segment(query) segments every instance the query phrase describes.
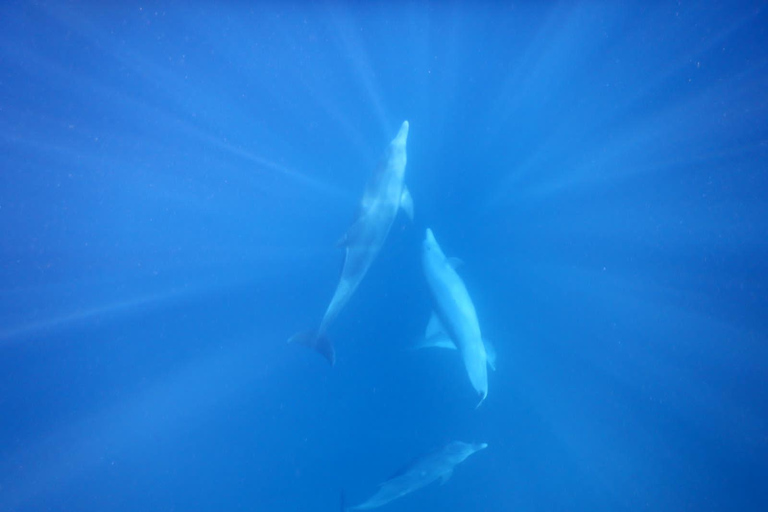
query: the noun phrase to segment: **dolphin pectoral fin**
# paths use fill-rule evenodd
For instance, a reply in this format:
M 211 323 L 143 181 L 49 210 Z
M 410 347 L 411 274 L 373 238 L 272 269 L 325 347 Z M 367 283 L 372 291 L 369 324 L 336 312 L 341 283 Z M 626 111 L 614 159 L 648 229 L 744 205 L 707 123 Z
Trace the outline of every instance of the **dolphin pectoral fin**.
M 494 344 L 489 340 L 484 338 L 483 342 L 486 352 L 486 356 L 487 362 L 490 368 L 494 371 L 496 371 L 496 363 L 497 355 Z
M 447 260 L 448 264 L 455 270 L 463 266 L 464 264 L 463 260 L 457 257 L 448 257 Z
M 323 334 L 318 334 L 318 332 L 314 330 L 299 332 L 290 338 L 289 337 L 288 343 L 295 343 L 300 344 L 314 350 L 328 360 L 332 367 L 335 365 L 335 350 L 330 340 Z
M 452 475 L 453 470 L 451 469 L 441 475 L 439 479 L 440 484 L 443 485 L 449 480 Z
M 414 209 L 413 200 L 411 195 L 407 187 L 403 186 L 403 187 L 400 199 L 400 206 L 410 219 L 412 222 L 414 217 Z

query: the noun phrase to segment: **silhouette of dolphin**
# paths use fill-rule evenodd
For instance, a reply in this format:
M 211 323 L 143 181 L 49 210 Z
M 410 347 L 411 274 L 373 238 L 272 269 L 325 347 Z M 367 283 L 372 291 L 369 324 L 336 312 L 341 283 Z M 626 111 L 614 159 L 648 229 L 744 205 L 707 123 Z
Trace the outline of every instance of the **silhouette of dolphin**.
M 390 143 L 385 156 L 367 183 L 356 220 L 338 243 L 346 249 L 345 261 L 337 287 L 319 327 L 315 330 L 300 332 L 289 339 L 288 343 L 298 343 L 314 349 L 327 359 L 331 365 L 335 365 L 335 351 L 333 345 L 326 335 L 327 329 L 349 301 L 383 246 L 397 213 L 402 208 L 413 220 L 413 202 L 410 194 L 404 183 L 404 174 L 407 160 L 406 147 L 409 125 L 408 121 L 404 121 L 397 135 Z
M 352 507 L 346 508 L 343 492 L 341 501 L 342 511 L 366 510 L 379 507 L 421 488 L 439 479 L 443 484 L 449 479 L 455 466 L 459 464 L 472 454 L 487 447 L 487 443 L 466 443 L 459 441 L 453 441 L 439 450 L 416 459 L 393 475 L 379 486 L 379 490 L 370 498 L 361 504 Z
M 444 255 L 431 230 L 427 229 L 422 248 L 422 265 L 431 294 L 434 311 L 440 325 L 461 353 L 470 382 L 479 396 L 478 407 L 488 395 L 487 367 L 487 356 L 474 306 L 463 282 L 455 270 L 455 265 Z

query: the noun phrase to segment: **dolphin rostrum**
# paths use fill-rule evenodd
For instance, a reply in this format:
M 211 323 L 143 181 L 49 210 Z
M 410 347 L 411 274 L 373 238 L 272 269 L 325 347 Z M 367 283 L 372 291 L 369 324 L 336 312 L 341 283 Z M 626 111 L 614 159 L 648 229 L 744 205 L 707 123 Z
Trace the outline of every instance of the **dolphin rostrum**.
M 459 464 L 472 454 L 487 447 L 487 443 L 466 443 L 459 441 L 453 441 L 442 448 L 430 454 L 418 458 L 393 475 L 379 486 L 379 490 L 371 498 L 360 504 L 346 509 L 342 503 L 342 510 L 348 511 L 374 509 L 421 488 L 439 479 L 443 484 L 449 479 L 455 466 Z
M 413 202 L 410 194 L 404 183 L 404 174 L 407 160 L 406 147 L 409 125 L 408 121 L 404 121 L 397 135 L 391 142 L 382 161 L 367 183 L 360 205 L 357 218 L 338 243 L 347 250 L 341 276 L 334 294 L 318 329 L 296 334 L 287 341 L 300 343 L 316 350 L 333 365 L 335 361 L 335 349 L 325 334 L 329 326 L 348 302 L 362 280 L 384 244 L 398 211 L 402 208 L 411 219 L 413 218 Z
M 479 397 L 478 407 L 486 397 L 488 391 L 486 350 L 481 334 L 475 308 L 463 282 L 455 270 L 451 260 L 444 255 L 431 230 L 427 229 L 422 248 L 422 265 L 430 291 L 435 315 L 441 327 L 461 353 L 468 376 Z

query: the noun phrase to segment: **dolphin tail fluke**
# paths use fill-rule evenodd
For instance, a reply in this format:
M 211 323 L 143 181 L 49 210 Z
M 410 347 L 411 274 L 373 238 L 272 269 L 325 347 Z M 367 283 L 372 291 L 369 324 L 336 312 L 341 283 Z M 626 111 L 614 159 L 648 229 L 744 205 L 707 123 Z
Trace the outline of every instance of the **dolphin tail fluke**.
M 335 365 L 335 351 L 333 345 L 326 335 L 318 333 L 315 329 L 298 333 L 291 337 L 288 341 L 288 343 L 296 343 L 307 347 L 314 350 L 328 360 L 332 367 Z

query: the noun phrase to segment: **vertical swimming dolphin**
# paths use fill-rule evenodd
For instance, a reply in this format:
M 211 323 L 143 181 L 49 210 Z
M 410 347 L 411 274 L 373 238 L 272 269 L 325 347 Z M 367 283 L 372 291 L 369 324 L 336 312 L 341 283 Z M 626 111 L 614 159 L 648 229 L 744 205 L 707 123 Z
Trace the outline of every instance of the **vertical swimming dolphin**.
M 361 504 L 347 508 L 343 496 L 341 506 L 342 512 L 377 508 L 423 487 L 439 479 L 444 483 L 449 479 L 452 474 L 454 467 L 476 452 L 487 447 L 487 443 L 466 443 L 459 441 L 453 441 L 439 450 L 425 456 L 419 457 L 381 484 L 378 491 L 370 498 Z
M 409 121 L 404 121 L 395 137 L 390 143 L 384 158 L 367 183 L 360 205 L 357 219 L 338 243 L 346 249 L 345 261 L 337 287 L 318 329 L 299 333 L 287 340 L 305 345 L 319 352 L 333 365 L 335 361 L 335 350 L 325 332 L 351 298 L 384 244 L 398 211 L 402 208 L 412 220 L 413 216 L 413 202 L 409 192 L 404 183 L 404 174 L 407 161 L 406 146 L 409 129 Z
M 461 353 L 470 382 L 478 394 L 479 398 L 478 407 L 486 397 L 488 391 L 487 372 L 487 356 L 474 306 L 463 282 L 455 270 L 450 260 L 444 255 L 431 230 L 427 229 L 422 248 L 422 266 L 430 290 L 435 316 L 442 328 Z

